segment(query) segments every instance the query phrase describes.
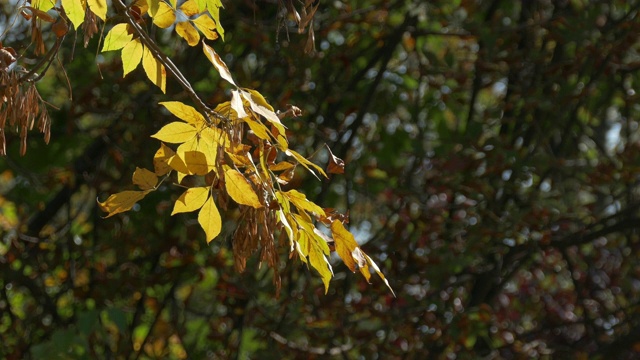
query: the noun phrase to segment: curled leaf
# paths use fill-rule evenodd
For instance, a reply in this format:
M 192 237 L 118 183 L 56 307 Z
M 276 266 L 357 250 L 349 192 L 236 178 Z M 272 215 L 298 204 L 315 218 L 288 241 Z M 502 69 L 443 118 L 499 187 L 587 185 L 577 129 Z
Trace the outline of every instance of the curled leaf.
M 144 198 L 151 190 L 147 190 L 143 191 L 125 191 L 109 196 L 109 198 L 103 202 L 97 202 L 101 210 L 108 213 L 105 218 L 111 217 L 116 214 L 130 210 L 136 203 Z
M 209 60 L 214 66 L 219 73 L 221 77 L 229 82 L 235 86 L 237 86 L 228 68 L 224 62 L 220 57 L 215 51 L 214 49 L 203 42 L 203 50 L 206 56 Z

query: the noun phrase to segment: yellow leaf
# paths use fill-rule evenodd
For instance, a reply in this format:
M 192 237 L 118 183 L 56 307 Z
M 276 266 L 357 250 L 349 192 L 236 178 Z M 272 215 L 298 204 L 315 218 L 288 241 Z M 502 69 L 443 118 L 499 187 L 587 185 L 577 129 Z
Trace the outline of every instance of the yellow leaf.
M 331 229 L 335 245 L 336 251 L 347 267 L 353 272 L 366 265 L 363 257 L 359 256 L 360 252 L 356 253 L 357 258 L 354 258 L 354 253 L 359 247 L 353 236 L 343 225 L 339 220 L 334 220 L 331 225 Z
M 189 46 L 193 46 L 197 45 L 200 39 L 200 36 L 198 32 L 189 21 L 185 21 L 177 23 L 175 29 L 179 36 L 186 40 Z
M 206 120 L 203 115 L 194 108 L 177 101 L 160 102 L 159 104 L 162 105 L 170 112 L 175 116 L 184 121 L 197 127 L 199 127 L 204 124 Z
M 276 210 L 277 218 L 280 223 L 282 223 L 283 227 L 284 227 L 290 241 L 290 252 L 294 252 L 294 235 L 293 230 L 288 221 L 283 211 L 281 210 Z
M 125 22 L 114 26 L 105 37 L 102 52 L 122 49 L 126 45 L 132 40 L 132 34 L 129 34 L 128 30 L 128 26 Z
M 186 165 L 183 159 L 177 154 L 175 154 L 175 155 L 168 159 L 168 164 L 170 167 L 178 172 L 178 182 L 179 184 L 184 176 L 189 175 L 189 170 Z
M 207 243 L 211 242 L 216 236 L 218 236 L 222 228 L 222 223 L 220 215 L 218 210 L 213 199 L 213 197 L 209 197 L 200 211 L 198 215 L 198 221 L 201 226 L 205 232 L 206 236 Z
M 144 16 L 142 15 L 148 14 L 147 13 L 149 9 L 149 4 L 147 3 L 152 3 L 154 0 L 135 0 L 130 6 L 130 8 L 136 7 L 139 12 L 139 16 Z M 157 4 L 158 0 L 155 0 L 155 3 Z
M 166 28 L 170 27 L 174 23 L 176 19 L 175 10 L 170 7 L 162 1 L 157 2 L 158 7 L 156 11 L 152 10 L 155 6 L 155 4 L 149 4 L 150 8 L 149 12 L 153 19 L 153 23 L 157 26 L 161 28 Z
M 87 0 L 87 3 L 91 11 L 98 17 L 102 20 L 104 21 L 106 20 L 107 8 L 107 4 L 106 0 Z
M 193 138 L 180 145 L 177 150 L 178 155 L 182 158 L 190 174 L 203 175 L 215 169 L 217 154 L 217 144 L 215 144 L 208 128 L 206 128 L 199 134 L 201 135 Z
M 311 240 L 313 240 L 312 243 L 322 251 L 326 255 L 330 254 L 330 250 L 326 240 L 319 236 L 318 231 L 313 224 L 311 219 L 305 214 L 299 214 L 291 213 L 291 215 L 295 220 L 298 225 L 303 231 L 307 233 Z
M 210 40 L 214 40 L 218 39 L 219 35 L 216 31 L 216 24 L 210 16 L 205 13 L 192 21 L 197 28 L 201 31 L 206 38 Z
M 206 0 L 194 0 L 197 5 L 198 9 L 199 12 L 203 12 L 205 10 L 207 5 Z
M 187 189 L 176 201 L 171 215 L 178 213 L 190 212 L 202 208 L 209 196 L 209 187 L 196 187 Z
M 291 190 L 284 193 L 289 199 L 299 210 L 303 210 L 311 212 L 321 216 L 326 216 L 324 210 L 319 206 L 312 202 L 307 199 L 305 195 L 295 190 Z
M 315 176 L 317 177 L 316 173 L 310 168 L 312 167 L 318 171 L 324 176 L 328 178 L 326 174 L 323 169 L 318 166 L 305 158 L 300 154 L 293 150 L 289 149 L 285 151 L 286 154 L 293 157 L 306 168 Z
M 102 202 L 97 201 L 101 210 L 108 213 L 106 218 L 110 217 L 116 214 L 130 210 L 135 204 L 146 196 L 151 190 L 144 191 L 126 191 L 111 195 L 106 201 Z
M 263 207 L 254 189 L 245 177 L 241 173 L 234 169 L 229 169 L 225 171 L 225 187 L 229 195 L 235 202 L 239 204 L 251 206 L 255 208 L 259 208 Z
M 136 68 L 137 68 L 142 58 L 143 52 L 143 46 L 139 39 L 135 39 L 124 46 L 121 53 L 123 68 L 123 78 L 125 76 Z
M 198 8 L 198 4 L 193 0 L 188 0 L 180 6 L 180 10 L 188 17 L 194 16 L 200 12 Z
M 312 244 L 311 244 L 309 248 L 309 261 L 312 267 L 316 269 L 319 273 L 325 286 L 325 294 L 328 292 L 329 284 L 333 274 L 331 266 L 323 252 L 318 248 Z
M 254 90 L 250 89 L 245 89 L 242 93 L 243 97 L 248 101 L 252 110 L 266 118 L 267 120 L 275 126 L 281 134 L 285 134 L 285 128 L 271 106 L 267 103 L 263 96 L 258 92 Z
M 168 164 L 168 160 L 176 154 L 172 149 L 168 147 L 163 143 L 161 143 L 161 146 L 154 156 L 154 160 L 153 161 L 155 173 L 156 175 L 161 176 L 166 174 L 170 172 L 171 168 Z
M 197 129 L 191 125 L 180 122 L 172 122 L 162 127 L 156 134 L 150 136 L 164 142 L 169 143 L 183 143 L 194 138 L 197 133 Z
M 56 2 L 56 0 L 31 0 L 31 5 L 35 8 L 41 11 L 46 12 L 50 10 L 55 6 Z
M 206 175 L 210 170 L 210 165 L 207 160 L 205 154 L 199 151 L 186 151 L 183 158 L 186 166 L 189 171 L 189 174 L 198 175 Z
M 84 21 L 85 12 L 85 8 L 82 0 L 62 0 L 61 3 L 64 9 L 67 16 L 74 26 L 77 31 L 80 26 Z
M 166 91 L 166 71 L 163 65 L 156 59 L 154 57 L 147 47 L 144 47 L 142 60 L 144 69 L 146 73 L 148 78 L 165 93 Z
M 220 12 L 220 8 L 222 8 L 222 2 L 219 0 L 206 0 L 207 4 L 207 8 L 213 19 L 217 25 L 217 27 L 216 28 L 219 34 L 223 41 L 224 41 L 224 30 L 220 21 L 219 12 Z
M 383 281 L 395 297 L 396 296 L 388 281 L 375 262 L 367 255 L 363 252 L 360 251 L 362 255 L 366 261 L 369 266 L 371 266 L 378 275 Z M 366 275 L 370 273 L 368 269 L 368 266 L 363 266 L 360 270 L 363 274 L 367 280 L 371 277 Z
M 350 270 L 354 272 L 359 270 L 368 282 L 371 276 L 369 267 L 373 268 L 383 281 L 395 297 L 395 294 L 388 281 L 375 262 L 366 254 L 359 247 L 353 236 L 343 225 L 339 220 L 334 220 L 331 224 L 331 229 L 337 253 Z
M 261 121 L 257 121 L 249 117 L 246 117 L 242 119 L 245 122 L 249 125 L 250 129 L 255 133 L 255 135 L 264 140 L 269 140 L 269 135 L 268 130 Z
M 136 169 L 133 175 L 132 180 L 133 184 L 137 185 L 143 190 L 149 190 L 155 188 L 158 181 L 157 177 L 155 173 L 143 168 L 136 167 Z
M 215 50 L 203 42 L 203 49 L 206 56 L 209 60 L 214 66 L 217 70 L 222 78 L 234 85 L 237 86 L 234 81 L 231 74 L 228 69 L 226 65 L 215 51 Z
M 291 163 L 286 161 L 283 161 L 276 164 L 272 165 L 269 166 L 269 170 L 274 171 L 278 171 L 289 170 L 294 167 L 295 167 L 295 165 Z

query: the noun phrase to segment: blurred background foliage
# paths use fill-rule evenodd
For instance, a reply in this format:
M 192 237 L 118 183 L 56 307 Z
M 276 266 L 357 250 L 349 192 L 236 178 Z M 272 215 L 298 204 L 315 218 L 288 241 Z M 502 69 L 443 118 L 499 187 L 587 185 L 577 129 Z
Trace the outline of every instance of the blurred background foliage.
M 67 35 L 59 56 L 67 75 L 57 63 L 37 85 L 42 97 L 51 104 L 51 142 L 47 146 L 36 131 L 29 135 L 27 155 L 19 157 L 19 136 L 7 128 L 8 155 L 0 160 L 0 358 L 152 359 L 156 358 L 301 359 L 335 357 L 345 359 L 609 358 L 628 359 L 640 357 L 640 199 L 638 190 L 640 158 L 638 87 L 640 80 L 640 1 L 530 0 L 514 1 L 322 0 L 314 21 L 315 53 L 305 54 L 308 36 L 300 33 L 280 1 L 225 1 L 222 16 L 227 41 L 213 43 L 240 85 L 260 90 L 277 109 L 292 104 L 302 108 L 304 117 L 286 120 L 291 144 L 319 164 L 327 164 L 326 143 L 347 163 L 346 174 L 320 182 L 302 171 L 294 185 L 323 206 L 351 212 L 351 227 L 363 248 L 381 266 L 398 295 L 395 299 L 377 278 L 370 284 L 335 261 L 336 276 L 326 296 L 320 278 L 298 261 L 287 261 L 287 246 L 282 246 L 282 293 L 277 299 L 269 271 L 254 258 L 244 274 L 235 274 L 229 238 L 238 213 L 226 212 L 223 234 L 208 246 L 193 214 L 170 215 L 171 205 L 182 189 L 168 183 L 129 212 L 104 220 L 95 200 L 128 188 L 135 166 L 148 167 L 159 143 L 148 137 L 171 119 L 156 103 L 167 99 L 189 101 L 176 83 L 168 79 L 166 97 L 150 84 L 140 68 L 122 80 L 121 62 L 113 53 L 97 54 L 98 35 L 84 49 L 82 36 Z M 169 31 L 154 31 L 153 36 L 211 105 L 228 100 L 231 93 L 198 49 L 190 48 Z M 16 1 L 1 4 L 1 27 L 12 26 L 0 41 L 23 54 L 25 66 L 34 61 L 27 27 L 11 21 L 16 14 Z

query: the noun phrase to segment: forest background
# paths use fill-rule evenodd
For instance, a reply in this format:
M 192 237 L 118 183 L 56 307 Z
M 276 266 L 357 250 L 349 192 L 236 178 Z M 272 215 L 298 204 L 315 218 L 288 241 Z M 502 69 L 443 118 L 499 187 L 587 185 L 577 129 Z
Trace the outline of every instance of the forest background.
M 363 250 L 381 267 L 396 296 L 375 276 L 368 282 L 331 255 L 335 275 L 326 294 L 320 275 L 299 259 L 288 260 L 288 244 L 279 246 L 281 289 L 278 297 L 271 267 L 259 266 L 259 253 L 248 258 L 244 273 L 236 272 L 232 234 L 242 224 L 233 210 L 222 213 L 222 233 L 209 244 L 193 214 L 170 215 L 173 203 L 184 190 L 169 181 L 127 212 L 105 219 L 96 201 L 130 188 L 136 166 L 151 168 L 159 141 L 149 137 L 175 118 L 157 104 L 170 98 L 188 102 L 190 97 L 168 76 L 165 94 L 151 83 L 141 67 L 122 78 L 122 59 L 114 52 L 101 52 L 101 39 L 119 19 L 113 19 L 85 44 L 84 29 L 67 33 L 50 68 L 36 85 L 52 119 L 48 145 L 35 128 L 27 136 L 22 157 L 20 129 L 5 125 L 6 154 L 0 161 L 0 358 L 26 358 L 257 358 L 421 359 L 426 358 L 636 358 L 640 352 L 640 199 L 638 195 L 640 156 L 638 87 L 640 79 L 640 1 L 410 1 L 354 0 L 320 1 L 311 23 L 300 33 L 288 1 L 225 1 L 219 15 L 225 38 L 207 42 L 221 56 L 238 84 L 260 91 L 276 109 L 286 111 L 289 103 L 301 109 L 302 116 L 282 119 L 290 146 L 324 168 L 330 162 L 327 146 L 346 163 L 345 172 L 319 181 L 307 171 L 299 171 L 287 186 L 305 193 L 313 202 L 351 214 L 348 226 Z M 206 102 L 214 106 L 231 98 L 230 88 L 199 48 L 192 48 L 171 29 L 155 29 L 147 19 L 149 32 Z M 14 48 L 27 72 L 37 61 L 29 23 L 18 13 L 16 0 L 0 4 L 1 45 Z M 43 33 L 47 50 L 56 44 L 56 35 L 51 31 Z M 299 12 L 304 3 L 290 2 Z

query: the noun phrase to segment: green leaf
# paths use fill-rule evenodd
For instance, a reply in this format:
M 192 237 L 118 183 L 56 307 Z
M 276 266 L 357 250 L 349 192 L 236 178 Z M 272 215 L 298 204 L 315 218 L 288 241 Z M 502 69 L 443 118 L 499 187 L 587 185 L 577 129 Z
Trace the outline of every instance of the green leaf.
M 125 76 L 136 68 L 137 68 L 141 61 L 143 53 L 143 46 L 139 39 L 135 39 L 126 44 L 122 50 L 121 54 L 123 67 L 123 78 Z
M 84 22 L 85 12 L 85 8 L 81 0 L 61 0 L 61 3 L 64 9 L 67 16 L 74 26 L 77 31 L 80 27 L 80 25 Z
M 128 26 L 125 22 L 114 26 L 105 37 L 102 52 L 122 49 L 126 45 L 132 40 L 132 34 L 129 34 L 128 30 Z

